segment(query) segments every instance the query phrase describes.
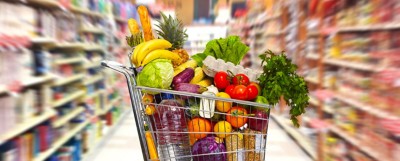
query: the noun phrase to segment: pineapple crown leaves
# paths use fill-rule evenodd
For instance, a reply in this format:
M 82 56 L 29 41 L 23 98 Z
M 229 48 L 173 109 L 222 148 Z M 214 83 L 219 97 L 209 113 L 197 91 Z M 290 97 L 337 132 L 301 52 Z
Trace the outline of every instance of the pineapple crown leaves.
M 171 15 L 167 16 L 163 13 L 161 12 L 160 14 L 162 18 L 163 19 L 158 20 L 159 23 L 157 24 L 158 30 L 156 30 L 156 33 L 162 38 L 172 43 L 172 45 L 171 49 L 178 49 L 183 48 L 184 42 L 187 40 L 188 36 L 185 29 L 184 28 L 182 21 L 177 18 L 173 18 Z

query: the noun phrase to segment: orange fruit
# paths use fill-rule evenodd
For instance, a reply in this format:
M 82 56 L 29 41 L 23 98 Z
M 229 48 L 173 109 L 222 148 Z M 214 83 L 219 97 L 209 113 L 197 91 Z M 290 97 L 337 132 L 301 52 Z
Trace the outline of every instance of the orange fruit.
M 154 105 L 147 105 L 145 109 L 145 114 L 148 115 L 153 115 L 154 114 L 156 110 Z
M 217 110 L 221 112 L 225 112 L 229 111 L 230 107 L 231 109 L 232 103 L 233 102 L 229 102 L 219 101 L 217 99 L 216 104 L 216 106 Z M 224 92 L 220 92 L 215 96 L 225 98 L 232 98 L 229 96 L 230 95 Z
M 206 132 L 211 132 L 211 125 L 210 121 L 207 120 L 203 118 L 195 118 L 191 120 L 190 120 L 188 124 L 188 128 L 189 132 L 196 132 L 196 133 L 190 134 L 189 133 L 190 137 L 194 138 L 199 139 L 203 138 L 207 136 L 207 134 Z M 198 133 L 199 132 L 203 132 L 205 133 Z
M 226 121 L 228 121 L 233 127 L 238 128 L 242 127 L 245 123 L 246 124 L 248 118 L 247 117 L 247 110 L 245 108 L 238 106 L 234 107 L 233 107 L 226 113 L 231 115 L 226 115 Z
M 148 94 L 144 94 L 142 97 L 142 102 L 145 106 L 146 105 L 150 103 L 153 103 L 154 99 L 153 95 Z
M 220 121 L 216 124 L 215 124 L 214 128 L 214 132 L 216 132 L 216 136 L 222 139 L 223 139 L 228 136 L 229 136 L 232 131 L 232 127 L 230 123 L 226 121 Z

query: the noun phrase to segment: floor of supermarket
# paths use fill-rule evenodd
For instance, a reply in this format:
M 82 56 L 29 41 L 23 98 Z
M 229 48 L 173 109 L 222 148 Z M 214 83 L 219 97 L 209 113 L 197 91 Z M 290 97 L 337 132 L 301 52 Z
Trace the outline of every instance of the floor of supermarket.
M 118 158 L 119 161 L 138 161 L 142 160 L 142 155 L 138 138 L 134 121 L 133 114 L 129 113 L 128 117 L 125 117 L 118 129 L 114 132 L 106 142 L 99 147 L 97 152 L 92 156 L 90 160 L 95 161 L 109 161 Z M 274 121 L 270 122 L 267 146 L 266 160 L 271 161 L 312 161 L 297 145 Z

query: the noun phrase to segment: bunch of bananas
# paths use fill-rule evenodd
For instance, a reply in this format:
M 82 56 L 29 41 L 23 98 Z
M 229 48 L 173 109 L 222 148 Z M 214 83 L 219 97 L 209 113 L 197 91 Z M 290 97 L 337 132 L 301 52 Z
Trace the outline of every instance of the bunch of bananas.
M 181 58 L 176 54 L 166 49 L 171 48 L 172 44 L 171 43 L 164 39 L 154 39 L 142 43 L 137 46 L 136 46 L 131 57 L 131 62 L 137 67 L 145 66 L 147 64 L 152 61 L 156 59 L 169 59 L 173 62 L 180 62 Z

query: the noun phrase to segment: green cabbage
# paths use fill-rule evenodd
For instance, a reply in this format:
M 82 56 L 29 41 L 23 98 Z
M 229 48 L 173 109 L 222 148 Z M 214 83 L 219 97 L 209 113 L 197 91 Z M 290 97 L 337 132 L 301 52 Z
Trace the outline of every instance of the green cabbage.
M 155 88 L 168 89 L 170 86 L 172 82 L 174 73 L 173 66 L 170 60 L 166 59 L 157 59 L 147 64 L 143 69 L 137 76 L 137 83 L 139 86 L 143 86 Z

